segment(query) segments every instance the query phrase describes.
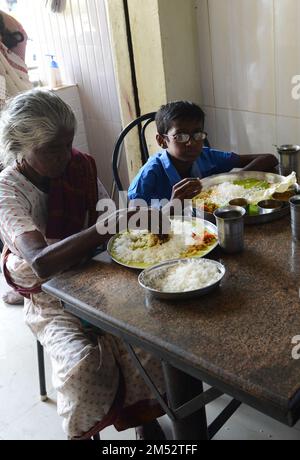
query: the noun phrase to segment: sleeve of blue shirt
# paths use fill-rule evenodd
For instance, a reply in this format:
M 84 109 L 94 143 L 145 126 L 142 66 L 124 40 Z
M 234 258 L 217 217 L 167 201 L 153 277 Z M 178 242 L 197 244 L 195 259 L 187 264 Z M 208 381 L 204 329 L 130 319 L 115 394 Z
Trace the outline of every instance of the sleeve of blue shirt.
M 129 200 L 142 199 L 146 201 L 149 206 L 152 198 L 155 198 L 156 185 L 157 179 L 155 172 L 151 169 L 143 167 L 137 175 L 133 180 L 128 190 L 128 196 Z
M 226 152 L 214 149 L 210 149 L 209 154 L 215 165 L 218 172 L 219 173 L 228 172 L 234 168 L 238 168 L 240 163 L 240 156 L 232 152 Z

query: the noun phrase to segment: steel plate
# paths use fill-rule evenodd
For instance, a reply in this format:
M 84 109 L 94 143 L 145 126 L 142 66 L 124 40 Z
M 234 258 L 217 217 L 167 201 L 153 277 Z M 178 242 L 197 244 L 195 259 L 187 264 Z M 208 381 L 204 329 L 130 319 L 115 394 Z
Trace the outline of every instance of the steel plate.
M 172 267 L 188 263 L 190 259 L 189 258 L 185 259 L 176 259 L 161 263 L 154 266 L 145 270 L 139 275 L 138 279 L 139 283 L 146 291 L 150 293 L 155 297 L 162 299 L 175 301 L 178 300 L 184 300 L 201 296 L 205 295 L 217 288 L 220 284 L 225 274 L 225 267 L 221 263 L 211 260 L 210 259 L 210 263 L 214 264 L 217 268 L 219 273 L 219 277 L 217 281 L 208 285 L 204 287 L 189 291 L 167 292 L 161 291 L 156 289 L 151 286 L 151 281 L 155 276 L 159 277 L 163 276 L 163 273 Z
M 108 242 L 107 251 L 111 258 L 117 263 L 125 267 L 129 268 L 142 270 L 150 267 L 154 265 L 154 264 L 136 263 L 132 263 L 132 264 L 117 258 L 114 254 L 113 247 L 115 240 L 118 238 L 119 234 L 115 234 Z M 213 251 L 218 244 L 218 234 L 216 225 L 211 222 L 204 220 L 205 229 L 210 232 L 216 235 L 217 241 L 206 250 L 200 252 L 193 257 L 203 257 Z M 193 217 L 193 219 L 198 219 L 197 217 Z M 156 264 L 162 262 L 156 262 Z
M 202 179 L 201 180 L 203 187 L 203 191 L 213 186 L 218 185 L 224 182 L 253 178 L 275 184 L 281 183 L 286 177 L 278 174 L 255 171 L 241 171 L 237 172 L 233 172 L 215 175 Z M 247 213 L 244 218 L 245 224 L 261 224 L 271 222 L 287 215 L 290 211 L 290 207 L 288 202 L 284 202 L 283 207 L 275 210 L 267 214 L 260 214 L 250 215 Z M 206 212 L 203 213 L 195 208 L 195 215 L 200 218 L 202 217 L 210 222 L 215 223 L 215 219 L 212 213 Z M 299 192 L 299 187 L 296 183 L 295 188 L 295 194 Z

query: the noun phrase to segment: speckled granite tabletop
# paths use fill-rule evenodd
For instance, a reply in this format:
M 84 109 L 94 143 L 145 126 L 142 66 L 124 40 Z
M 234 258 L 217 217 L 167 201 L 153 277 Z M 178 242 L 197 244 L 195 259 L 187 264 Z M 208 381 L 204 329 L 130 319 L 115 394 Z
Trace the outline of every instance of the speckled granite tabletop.
M 226 268 L 226 274 L 220 288 L 204 297 L 179 303 L 155 300 L 138 285 L 137 276 L 139 272 L 121 267 L 112 261 L 106 253 L 102 255 L 100 261 L 93 261 L 85 266 L 59 276 L 44 285 L 43 289 L 74 306 L 77 312 L 83 311 L 94 318 L 93 322 L 103 321 L 122 333 L 126 337 L 132 337 L 135 341 L 153 349 L 161 356 L 168 356 L 173 363 L 177 360 L 181 366 L 187 367 L 208 382 L 218 384 L 221 389 L 227 389 L 229 393 L 263 411 L 289 424 L 293 424 L 300 415 L 300 360 L 292 359 L 292 338 L 300 334 L 300 242 L 292 242 L 289 216 L 272 223 L 245 227 L 245 250 L 239 255 L 225 255 L 219 248 L 209 256 L 223 263 Z

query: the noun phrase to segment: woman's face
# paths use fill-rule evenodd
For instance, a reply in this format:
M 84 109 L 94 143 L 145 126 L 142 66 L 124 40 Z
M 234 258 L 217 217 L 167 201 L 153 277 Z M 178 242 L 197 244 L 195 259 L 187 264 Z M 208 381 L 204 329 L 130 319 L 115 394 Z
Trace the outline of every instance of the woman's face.
M 70 160 L 73 140 L 74 136 L 74 131 L 69 131 L 62 127 L 58 132 L 55 140 L 38 148 L 34 149 L 26 158 L 27 163 L 41 176 L 52 178 L 57 178 L 62 175 Z

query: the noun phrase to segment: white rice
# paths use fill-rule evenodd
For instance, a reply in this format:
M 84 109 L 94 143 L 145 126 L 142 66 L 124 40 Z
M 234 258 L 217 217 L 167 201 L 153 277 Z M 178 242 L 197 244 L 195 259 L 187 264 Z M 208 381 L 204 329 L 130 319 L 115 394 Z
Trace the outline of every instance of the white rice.
M 211 196 L 210 197 L 210 201 L 211 201 L 220 206 L 222 206 L 226 204 L 232 199 L 237 198 L 241 198 L 243 197 L 245 193 L 245 189 L 244 187 L 227 182 L 226 182 L 212 188 Z
M 230 200 L 237 198 L 242 198 L 246 199 L 249 203 L 256 204 L 258 201 L 270 198 L 273 193 L 273 189 L 263 189 L 259 187 L 252 187 L 251 189 L 247 189 L 240 185 L 238 185 L 228 182 L 224 182 L 224 183 L 214 186 L 209 189 L 211 192 L 209 199 L 207 201 L 214 203 L 218 206 L 223 206 L 227 205 Z
M 171 221 L 171 228 L 172 232 L 168 241 L 160 245 L 149 247 L 135 248 L 135 242 L 139 236 L 147 234 L 147 231 L 132 231 L 121 234 L 115 239 L 113 247 L 113 255 L 119 260 L 129 263 L 135 263 L 151 265 L 164 261 L 172 259 L 181 258 L 183 253 L 187 250 L 188 246 L 193 245 L 196 243 L 192 236 L 193 232 L 200 236 L 198 237 L 204 236 L 204 230 L 205 230 L 203 221 L 199 220 L 193 222 L 177 220 L 176 219 Z
M 221 276 L 218 266 L 211 261 L 206 259 L 194 259 L 185 263 L 179 264 L 166 270 L 161 272 L 157 277 L 150 280 L 151 287 L 162 292 L 182 292 L 191 291 L 206 287 L 219 281 Z

